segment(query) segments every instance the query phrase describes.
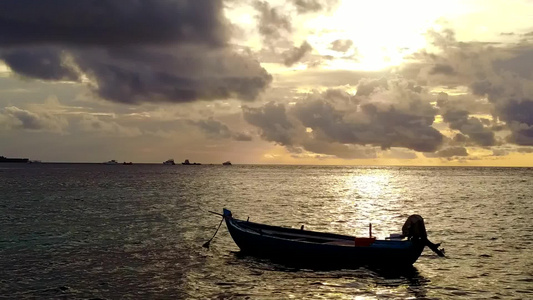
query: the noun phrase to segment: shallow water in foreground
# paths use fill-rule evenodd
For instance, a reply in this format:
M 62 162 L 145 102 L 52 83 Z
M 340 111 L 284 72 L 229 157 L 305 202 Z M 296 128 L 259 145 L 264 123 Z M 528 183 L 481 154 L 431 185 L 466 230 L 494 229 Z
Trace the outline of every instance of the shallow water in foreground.
M 46 164 L 32 165 L 0 164 L 0 298 L 71 298 L 244 299 L 337 299 L 414 298 L 533 299 L 533 220 L 533 168 L 444 168 L 273 166 L 202 166 Z M 303 224 L 307 229 L 366 236 L 371 221 L 374 235 L 380 238 L 399 231 L 409 214 L 418 213 L 424 217 L 430 240 L 442 243 L 448 257 L 440 259 L 427 248 L 412 268 L 391 274 L 367 269 L 323 271 L 290 268 L 261 259 L 241 256 L 223 224 L 208 251 L 200 246 L 213 235 L 220 219 L 206 210 L 221 211 L 222 207 L 230 208 L 236 218 L 298 228 Z

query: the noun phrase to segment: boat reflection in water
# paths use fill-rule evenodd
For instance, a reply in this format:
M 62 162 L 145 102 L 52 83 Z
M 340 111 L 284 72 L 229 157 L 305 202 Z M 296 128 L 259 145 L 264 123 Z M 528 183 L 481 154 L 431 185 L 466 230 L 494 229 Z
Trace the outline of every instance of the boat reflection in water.
M 362 267 L 354 268 L 334 268 L 323 265 L 301 265 L 297 263 L 278 262 L 271 259 L 251 256 L 241 251 L 236 251 L 228 259 L 227 264 L 250 270 L 254 270 L 252 274 L 259 273 L 267 273 L 271 274 L 267 280 L 272 281 L 279 280 L 285 283 L 278 286 L 285 289 L 290 284 L 301 285 L 308 284 L 312 286 L 307 291 L 311 293 L 319 288 L 321 295 L 332 295 L 341 296 L 337 299 L 420 299 L 428 297 L 428 287 L 430 280 L 422 274 L 416 266 L 408 266 L 401 268 Z M 295 288 L 294 294 L 305 294 L 301 289 Z M 243 285 L 243 294 L 250 288 Z M 303 297 L 299 299 L 312 299 L 313 297 Z M 333 299 L 337 297 L 329 297 Z M 328 297 L 321 297 L 327 299 Z

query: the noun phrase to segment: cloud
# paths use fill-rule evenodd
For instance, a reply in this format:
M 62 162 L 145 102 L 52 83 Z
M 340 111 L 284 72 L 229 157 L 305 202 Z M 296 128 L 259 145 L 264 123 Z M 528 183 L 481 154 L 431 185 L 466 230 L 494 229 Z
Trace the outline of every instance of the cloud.
M 325 9 L 328 10 L 335 6 L 338 2 L 338 0 L 291 0 L 292 3 L 296 6 L 297 10 L 298 13 L 303 14 L 313 12 L 318 12 Z
M 234 97 L 247 101 L 253 101 L 263 89 L 271 82 L 272 78 L 253 58 L 245 55 L 238 55 L 225 48 L 209 50 L 192 46 L 166 50 L 152 49 L 122 49 L 111 51 L 85 51 L 80 55 L 76 55 L 80 68 L 94 79 L 95 83 L 93 89 L 103 98 L 125 103 L 151 102 L 191 102 L 197 100 L 210 100 L 225 99 Z
M 0 52 L 0 58 L 10 67 L 12 71 L 27 77 L 38 78 L 46 80 L 57 80 L 74 81 L 79 80 L 79 75 L 73 67 L 64 64 L 64 59 L 62 56 L 62 52 L 50 47 L 42 47 L 44 48 L 11 50 Z
M 291 33 L 292 29 L 290 20 L 288 16 L 283 14 L 276 8 L 272 8 L 268 2 L 264 1 L 255 1 L 253 4 L 254 8 L 260 13 L 257 17 L 259 33 L 261 34 L 267 43 L 271 43 L 272 39 L 276 40 L 282 37 L 282 33 Z
M 242 107 L 244 119 L 250 124 L 251 124 L 261 129 L 261 136 L 264 140 L 275 142 L 281 145 L 288 146 L 292 145 L 293 141 L 293 132 L 296 128 L 288 118 L 286 114 L 286 110 L 284 104 L 277 104 L 273 102 L 270 102 L 259 108 L 254 108 L 246 106 Z
M 9 129 L 21 129 L 33 131 L 46 131 L 59 133 L 63 133 L 68 126 L 68 121 L 62 117 L 45 112 L 38 113 L 22 109 L 15 106 L 11 106 L 0 109 L 0 128 L 3 127 Z
M 377 154 L 375 149 L 373 148 L 342 144 L 337 142 L 333 142 L 325 141 L 317 139 L 306 139 L 302 144 L 302 148 L 313 153 L 317 153 L 334 156 L 339 158 L 346 159 L 370 159 L 377 158 Z
M 192 121 L 191 119 L 190 123 L 197 126 L 203 131 L 210 137 L 215 137 L 228 138 L 231 136 L 231 132 L 229 128 L 224 124 L 211 118 L 207 119 L 209 120 Z
M 495 156 L 505 156 L 509 153 L 507 149 L 491 149 L 492 151 L 492 155 Z
M 515 47 L 515 49 L 510 49 L 510 56 L 499 59 L 494 61 L 494 65 L 495 71 L 500 72 L 504 72 L 509 71 L 517 74 L 521 77 L 529 79 L 533 79 L 533 46 L 525 44 L 527 45 L 519 46 Z
M 78 121 L 81 130 L 85 132 L 90 132 L 105 136 L 126 137 L 132 137 L 141 136 L 143 133 L 139 128 L 135 127 L 125 126 L 118 123 L 114 121 L 108 120 L 103 119 L 97 116 L 88 114 L 83 114 Z
M 357 87 L 357 91 L 356 95 L 359 96 L 368 96 L 373 93 L 376 89 L 380 88 L 382 89 L 386 89 L 388 85 L 387 78 L 371 79 L 363 78 L 358 82 Z
M 417 157 L 416 153 L 412 151 L 407 150 L 407 151 L 401 148 L 391 148 L 383 152 L 383 156 L 384 158 L 397 159 L 416 159 Z
M 438 74 L 451 75 L 455 74 L 455 71 L 453 67 L 449 65 L 441 64 L 437 64 L 431 69 L 430 73 L 433 74 Z
M 101 98 L 122 103 L 167 102 L 181 103 L 199 100 L 211 100 L 235 98 L 246 101 L 252 101 L 272 82 L 272 77 L 251 54 L 240 51 L 229 44 L 229 22 L 224 18 L 222 1 L 172 0 L 137 1 L 126 4 L 108 0 L 77 3 L 64 0 L 52 0 L 45 3 L 24 0 L 15 2 L 0 2 L 0 58 L 14 72 L 25 77 L 46 80 L 64 80 L 89 83 L 91 90 Z
M 205 120 L 189 120 L 188 123 L 192 125 L 196 126 L 202 130 L 209 138 L 217 138 L 228 139 L 230 138 L 237 141 L 251 141 L 252 137 L 248 134 L 243 132 L 234 132 L 225 124 L 212 118 Z
M 293 65 L 302 59 L 305 55 L 313 50 L 313 49 L 310 44 L 306 41 L 299 46 L 301 47 L 293 47 L 292 49 L 288 50 L 283 53 L 284 60 L 284 64 L 289 67 Z
M 344 39 L 337 39 L 331 43 L 330 48 L 331 49 L 338 52 L 347 52 L 353 45 L 353 41 L 348 39 L 342 40 Z
M 405 111 L 392 105 L 384 105 L 369 103 L 359 106 L 360 111 L 355 110 L 343 111 L 335 109 L 329 102 L 320 99 L 298 103 L 294 108 L 294 113 L 304 126 L 311 128 L 320 136 L 340 143 L 378 146 L 384 149 L 392 147 L 403 147 L 419 151 L 435 151 L 442 143 L 442 135 L 431 126 L 434 116 L 427 115 L 422 111 Z
M 436 157 L 445 158 L 450 158 L 459 156 L 461 157 L 468 156 L 468 153 L 465 147 L 450 147 L 445 149 L 437 151 L 434 153 L 424 153 L 424 156 L 432 158 Z
M 127 4 L 109 0 L 91 1 L 50 0 L 45 2 L 30 0 L 0 1 L 0 46 L 59 44 L 93 46 L 112 45 L 121 47 L 127 45 L 137 46 L 144 44 L 192 43 L 199 43 L 213 45 L 220 45 L 225 43 L 229 36 L 227 22 L 222 13 L 223 5 L 222 1 L 212 0 L 170 1 L 165 0 L 133 1 Z
M 430 86 L 445 86 L 466 87 L 470 95 L 461 97 L 467 101 L 444 103 L 439 99 L 439 106 L 443 108 L 442 114 L 452 129 L 458 130 L 476 144 L 484 146 L 491 146 L 497 144 L 492 130 L 508 129 L 510 133 L 506 141 L 519 145 L 533 145 L 533 121 L 531 117 L 533 111 L 533 43 L 526 41 L 516 44 L 496 45 L 487 43 L 471 42 L 460 42 L 456 40 L 454 32 L 450 30 L 445 30 L 441 32 L 431 31 L 427 35 L 437 50 L 433 52 L 421 51 L 411 57 L 417 62 L 406 67 L 404 74 L 415 80 L 425 81 Z M 480 112 L 487 114 L 489 110 L 492 115 L 493 126 L 485 119 L 470 116 Z
M 387 90 L 369 97 L 359 97 L 353 100 L 348 94 L 338 97 L 339 92 L 332 90 L 321 93 L 316 92 L 288 107 L 282 104 L 271 102 L 262 107 L 257 108 L 243 107 L 243 118 L 249 123 L 259 128 L 262 138 L 286 146 L 289 150 L 300 147 L 306 151 L 346 158 L 370 158 L 376 156 L 375 150 L 369 150 L 368 146 L 377 147 L 388 149 L 392 147 L 407 148 L 415 151 L 426 152 L 437 151 L 443 143 L 443 136 L 439 131 L 432 127 L 437 111 L 416 92 L 412 91 L 412 87 L 406 82 L 391 81 L 387 86 Z M 353 146 L 367 146 L 362 150 Z
M 533 146 L 533 100 L 523 99 L 522 101 L 514 100 L 508 102 L 501 106 L 500 118 L 507 123 L 509 129 L 511 129 L 512 134 L 508 137 L 508 141 L 515 144 L 525 146 Z
M 520 153 L 533 153 L 533 148 L 529 147 L 519 147 L 521 148 L 517 148 L 516 151 Z
M 234 140 L 239 141 L 252 141 L 253 139 L 251 135 L 246 133 L 240 132 L 236 132 L 238 133 L 233 133 L 232 137 L 233 137 Z
M 484 126 L 482 119 L 477 118 L 473 117 L 469 117 L 469 113 L 464 110 L 455 110 L 451 109 L 443 113 L 443 120 L 449 123 L 451 129 L 458 130 L 463 134 L 468 136 L 476 144 L 482 146 L 492 146 L 496 144 L 495 136 L 491 129 Z

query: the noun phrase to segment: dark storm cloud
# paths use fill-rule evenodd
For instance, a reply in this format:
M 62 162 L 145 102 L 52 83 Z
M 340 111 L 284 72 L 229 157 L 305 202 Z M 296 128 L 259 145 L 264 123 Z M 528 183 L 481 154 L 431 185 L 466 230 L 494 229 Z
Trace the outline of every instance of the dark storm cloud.
M 378 105 L 370 103 L 361 105 L 361 112 L 345 112 L 337 110 L 330 104 L 322 100 L 299 102 L 294 108 L 294 113 L 304 126 L 324 134 L 327 138 L 340 143 L 378 146 L 384 149 L 392 147 L 403 147 L 419 151 L 436 151 L 442 142 L 442 135 L 431 126 L 434 120 L 434 115 L 419 111 L 415 107 L 419 104 L 413 103 L 412 111 L 406 111 L 398 109 L 391 105 Z
M 229 29 L 223 15 L 222 1 L 171 0 L 137 1 L 127 3 L 116 1 L 23 1 L 0 1 L 0 58 L 15 72 L 26 77 L 47 80 L 66 80 L 82 82 L 82 78 L 89 78 L 91 89 L 103 99 L 125 103 L 158 102 L 185 102 L 234 98 L 252 102 L 270 83 L 272 78 L 254 57 L 236 50 L 227 44 Z
M 330 46 L 330 50 L 331 49 L 338 52 L 345 52 L 349 50 L 353 45 L 353 41 L 348 39 L 344 40 L 340 39 L 333 41 Z
M 289 36 L 292 31 L 291 17 L 290 13 L 286 7 L 271 7 L 268 1 L 263 1 L 257 0 L 253 2 L 253 6 L 259 14 L 256 18 L 258 20 L 258 24 L 257 24 L 259 32 L 263 37 L 265 43 L 271 45 L 280 40 L 284 42 L 291 40 Z M 337 4 L 338 0 L 289 0 L 296 7 L 297 13 L 302 14 L 317 12 L 324 10 L 328 10 L 332 8 Z
M 476 144 L 484 146 L 491 146 L 496 144 L 493 130 L 508 129 L 511 133 L 507 138 L 508 142 L 520 145 L 533 145 L 533 134 L 532 123 L 533 107 L 532 103 L 533 95 L 533 43 L 525 40 L 517 44 L 496 45 L 476 42 L 459 42 L 455 39 L 454 32 L 450 30 L 442 32 L 430 31 L 428 35 L 434 44 L 440 51 L 433 53 L 422 51 L 412 56 L 416 63 L 405 69 L 410 71 L 404 74 L 415 80 L 423 80 L 429 84 L 435 86 L 468 87 L 471 94 L 457 97 L 469 101 L 469 106 L 457 101 L 442 105 L 446 102 L 439 98 L 439 106 L 444 108 L 442 113 L 452 129 L 458 130 Z M 470 117 L 478 113 L 488 114 L 489 110 L 493 118 L 492 122 L 486 119 Z M 438 72 L 433 68 L 440 66 Z
M 431 69 L 430 73 L 433 74 L 438 74 L 451 75 L 455 74 L 454 68 L 452 66 L 443 64 L 437 64 Z
M 533 47 L 529 46 L 529 47 L 518 48 L 511 52 L 512 56 L 508 58 L 504 59 L 496 60 L 494 63 L 495 70 L 498 72 L 502 72 L 509 71 L 517 74 L 524 78 L 533 79 Z
M 237 141 L 251 141 L 252 137 L 246 133 L 242 133 L 234 132 L 225 124 L 212 118 L 205 120 L 189 120 L 188 123 L 201 129 L 208 137 L 213 138 L 221 138 L 226 139 L 230 138 Z
M 515 100 L 508 101 L 505 106 L 501 108 L 501 113 L 500 117 L 505 121 L 517 122 L 521 124 L 524 124 L 528 126 L 533 126 L 533 100 L 525 99 L 521 101 Z
M 491 129 L 484 126 L 484 119 L 481 119 L 473 117 L 469 117 L 469 113 L 464 110 L 449 110 L 442 114 L 443 120 L 446 122 L 448 122 L 451 129 L 458 130 L 463 134 L 468 136 L 475 144 L 482 146 L 493 146 L 496 142 L 494 132 L 491 131 Z
M 224 99 L 233 97 L 248 101 L 254 100 L 261 91 L 271 82 L 272 78 L 253 58 L 232 53 L 230 49 L 224 48 L 207 50 L 200 47 L 192 46 L 164 50 L 151 48 L 100 50 L 88 50 L 72 53 L 80 69 L 91 77 L 97 83 L 93 88 L 102 98 L 125 103 L 136 103 L 145 101 L 160 102 L 191 102 L 199 99 L 204 100 Z
M 512 134 L 508 137 L 508 141 L 515 144 L 525 146 L 533 146 L 533 100 L 525 99 L 521 101 L 514 100 L 507 102 L 501 108 L 501 113 L 500 118 L 507 123 L 512 132 Z
M 273 102 L 270 102 L 262 107 L 254 108 L 243 106 L 243 118 L 249 123 L 261 129 L 261 137 L 266 140 L 278 143 L 285 146 L 289 146 L 292 145 L 292 130 L 294 129 L 294 125 L 289 120 L 286 114 L 285 106 L 281 104 L 277 104 Z
M 434 158 L 432 157 L 450 158 L 458 156 L 468 156 L 468 153 L 465 147 L 451 147 L 436 152 L 434 153 L 425 153 L 423 154 L 427 157 Z
M 437 112 L 430 104 L 417 97 L 417 93 L 411 91 L 406 83 L 392 83 L 388 94 L 383 94 L 376 97 L 395 99 L 402 96 L 402 103 L 372 102 L 372 99 L 360 99 L 353 102 L 348 94 L 343 97 L 331 97 L 337 93 L 331 90 L 323 93 L 316 93 L 300 100 L 286 110 L 284 105 L 271 103 L 259 108 L 244 108 L 243 113 L 246 121 L 260 129 L 261 135 L 265 140 L 273 141 L 285 146 L 300 147 L 308 151 L 345 158 L 352 158 L 373 157 L 375 151 L 371 153 L 357 150 L 351 146 L 372 146 L 387 149 L 394 147 L 408 148 L 416 151 L 427 152 L 437 151 L 443 142 L 443 135 L 432 126 Z M 351 155 L 348 150 L 354 151 Z
M 48 44 L 53 43 L 79 45 L 136 45 L 148 43 L 172 43 L 185 42 L 204 43 L 217 45 L 225 43 L 228 33 L 222 13 L 222 1 L 210 0 L 175 1 L 165 0 L 133 1 L 124 2 L 107 0 L 89 1 L 53 0 L 42 1 L 38 0 L 17 0 L 15 1 L 0 1 L 0 45 L 6 46 L 23 45 Z
M 313 50 L 313 49 L 310 44 L 306 41 L 302 43 L 300 47 L 294 47 L 291 49 L 283 53 L 284 60 L 284 64 L 289 67 L 301 60 L 305 55 Z
M 211 118 L 207 120 L 194 121 L 190 121 L 190 123 L 197 126 L 209 136 L 211 137 L 215 137 L 228 138 L 231 136 L 231 131 L 228 127 L 228 126 L 222 123 Z
M 75 81 L 79 79 L 79 76 L 73 68 L 64 64 L 61 55 L 61 51 L 48 47 L 34 49 L 8 50 L 4 52 L 0 52 L 0 57 L 11 69 L 13 71 L 23 76 L 37 78 L 48 80 L 60 80 Z
M 281 37 L 285 33 L 289 33 L 292 31 L 291 24 L 289 17 L 276 8 L 272 8 L 268 2 L 264 1 L 254 1 L 254 8 L 259 12 L 258 21 L 258 28 L 261 35 L 268 41 L 268 39 L 277 39 Z

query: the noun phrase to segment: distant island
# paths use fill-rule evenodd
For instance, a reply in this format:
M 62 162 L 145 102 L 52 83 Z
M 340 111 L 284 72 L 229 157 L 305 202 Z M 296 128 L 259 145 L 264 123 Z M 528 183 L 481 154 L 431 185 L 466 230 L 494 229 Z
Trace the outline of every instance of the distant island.
M 191 163 L 190 163 L 188 159 L 184 159 L 186 160 L 183 162 L 182 161 L 182 165 L 201 165 L 201 163 L 195 163 L 197 162 Z
M 29 159 L 27 158 L 9 158 L 2 156 L 0 156 L 0 163 L 28 163 L 29 161 Z
M 164 162 L 162 163 L 165 165 L 175 165 L 175 163 L 174 159 L 169 159 Z

